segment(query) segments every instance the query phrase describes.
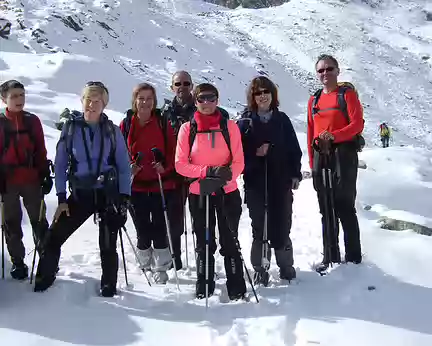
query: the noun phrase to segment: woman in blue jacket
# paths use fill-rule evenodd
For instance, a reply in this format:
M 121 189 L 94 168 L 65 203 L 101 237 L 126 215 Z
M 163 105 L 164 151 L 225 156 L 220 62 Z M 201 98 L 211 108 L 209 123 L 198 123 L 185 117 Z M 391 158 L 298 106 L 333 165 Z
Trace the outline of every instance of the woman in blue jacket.
M 280 279 L 292 280 L 297 276 L 293 264 L 293 250 L 290 235 L 292 216 L 293 190 L 298 188 L 301 177 L 301 159 L 302 153 L 294 129 L 288 116 L 278 109 L 279 104 L 277 88 L 273 82 L 264 76 L 260 76 L 253 79 L 249 86 L 247 95 L 248 105 L 242 116 L 239 125 L 242 135 L 245 162 L 244 177 L 245 198 L 252 224 L 253 240 L 251 252 L 251 262 L 255 271 L 254 280 L 256 284 L 268 285 L 269 277 L 268 271 L 271 258 L 271 248 L 274 248 L 277 265 L 280 267 Z
M 44 291 L 53 284 L 58 266 L 61 246 L 92 214 L 99 223 L 99 243 L 102 269 L 101 288 L 101 296 L 110 297 L 116 295 L 116 289 L 118 266 L 118 258 L 116 249 L 117 237 L 119 230 L 125 224 L 127 216 L 127 204 L 130 193 L 130 180 L 131 172 L 125 143 L 119 128 L 111 122 L 103 112 L 108 102 L 109 97 L 107 88 L 100 82 L 89 82 L 83 90 L 81 99 L 83 108 L 83 113 L 65 123 L 57 148 L 55 162 L 55 183 L 58 199 L 58 205 L 50 231 L 45 242 L 38 266 L 35 283 L 35 291 Z M 66 199 L 66 185 L 68 181 L 71 193 L 70 197 Z

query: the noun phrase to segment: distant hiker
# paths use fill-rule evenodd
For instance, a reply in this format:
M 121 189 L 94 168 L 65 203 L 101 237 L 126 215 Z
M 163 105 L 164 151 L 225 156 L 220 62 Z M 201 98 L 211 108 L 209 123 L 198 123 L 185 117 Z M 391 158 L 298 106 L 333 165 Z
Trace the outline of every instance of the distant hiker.
M 364 144 L 363 139 L 360 135 L 364 127 L 363 110 L 357 95 L 352 85 L 344 83 L 338 83 L 339 68 L 337 60 L 333 57 L 328 55 L 323 55 L 318 58 L 315 68 L 319 79 L 323 85 L 323 89 L 318 90 L 308 101 L 308 149 L 310 165 L 313 171 L 313 178 L 314 186 L 317 191 L 322 216 L 323 230 L 324 257 L 322 263 L 317 267 L 317 271 L 325 271 L 330 263 L 341 263 L 338 241 L 339 225 L 339 219 L 344 230 L 345 254 L 345 261 L 359 264 L 362 260 L 359 226 L 355 207 L 358 158 L 358 152 Z M 331 181 L 332 185 L 324 184 L 323 168 L 331 170 L 332 174 Z M 329 221 L 335 215 L 334 226 L 329 226 Z M 331 202 L 334 206 L 333 210 L 328 208 Z
M 251 262 L 255 271 L 254 280 L 256 284 L 268 285 L 269 277 L 268 271 L 271 258 L 271 250 L 268 243 L 275 250 L 276 262 L 280 269 L 280 279 L 292 280 L 297 276 L 293 264 L 293 251 L 290 233 L 292 218 L 293 189 L 297 189 L 302 178 L 301 171 L 301 159 L 302 153 L 294 130 L 289 117 L 278 109 L 279 104 L 277 88 L 273 82 L 266 77 L 261 76 L 253 79 L 248 87 L 247 98 L 248 105 L 238 123 L 241 130 L 245 162 L 244 177 L 245 197 L 252 223 L 253 241 L 251 251 Z
M 389 147 L 389 143 L 391 132 L 390 134 L 390 130 L 388 126 L 384 121 L 379 127 L 380 132 L 380 136 L 382 144 L 382 147 L 385 148 Z
M 237 236 L 240 217 L 242 212 L 240 195 L 236 181 L 244 167 L 243 151 L 239 129 L 234 122 L 223 117 L 217 106 L 219 95 L 218 91 L 213 85 L 205 83 L 197 86 L 194 92 L 195 105 L 197 109 L 192 119 L 181 126 L 178 137 L 175 166 L 178 173 L 194 181 L 190 186 L 189 205 L 197 240 L 197 270 L 196 297 L 200 299 L 206 297 L 206 273 L 209 279 L 207 283 L 209 296 L 213 294 L 215 288 L 214 273 L 215 267 L 214 254 L 216 250 L 215 229 L 216 224 L 215 211 L 218 219 L 219 239 L 226 272 L 228 295 L 231 300 L 241 299 L 246 292 L 242 263 L 239 252 Z M 209 206 L 204 202 L 209 199 Z M 209 214 L 206 213 L 207 205 Z M 208 221 L 209 230 L 206 226 Z
M 168 280 L 167 270 L 172 267 L 172 263 L 158 177 L 159 173 L 163 183 L 163 189 L 166 201 L 170 228 L 171 231 L 178 230 L 179 226 L 175 222 L 183 221 L 182 214 L 179 218 L 175 213 L 183 210 L 181 196 L 176 190 L 178 185 L 174 164 L 176 141 L 173 130 L 161 115 L 160 110 L 156 108 L 157 104 L 156 92 L 152 84 L 142 83 L 133 88 L 132 101 L 132 109 L 127 112 L 127 116 L 123 120 L 120 125 L 121 130 L 126 141 L 131 160 L 133 178 L 131 199 L 132 211 L 131 215 L 137 232 L 137 247 L 143 271 L 152 271 L 155 282 L 165 284 Z M 161 157 L 156 161 L 154 155 L 155 148 Z M 176 234 L 183 231 L 182 227 Z
M 116 247 L 118 231 L 125 225 L 127 217 L 127 205 L 130 194 L 130 180 L 131 172 L 125 143 L 120 129 L 110 121 L 103 111 L 108 104 L 109 96 L 107 88 L 100 82 L 88 82 L 82 92 L 81 99 L 83 110 L 80 117 L 75 117 L 64 124 L 61 136 L 57 146 L 55 162 L 55 182 L 58 200 L 58 206 L 54 216 L 38 266 L 34 291 L 44 291 L 52 285 L 55 279 L 60 256 L 60 249 L 65 242 L 92 214 L 99 227 L 99 242 L 102 272 L 100 292 L 102 296 L 111 297 L 116 294 L 116 289 L 118 266 L 118 259 Z M 71 192 L 67 199 L 66 188 L 67 181 Z
M 8 80 L 0 86 L 0 92 L 2 100 L 7 106 L 5 112 L 0 114 L 0 190 L 4 220 L 2 220 L 2 234 L 5 238 L 12 264 L 10 275 L 15 279 L 22 280 L 28 277 L 28 266 L 24 263 L 25 251 L 23 242 L 22 219 L 22 213 L 20 197 L 22 197 L 24 206 L 27 211 L 33 231 L 33 238 L 37 251 L 40 252 L 40 245 L 48 228 L 48 223 L 46 219 L 46 208 L 43 196 L 51 191 L 53 184 L 50 174 L 49 165 L 42 126 L 39 117 L 24 110 L 25 100 L 25 90 L 23 84 L 15 80 Z

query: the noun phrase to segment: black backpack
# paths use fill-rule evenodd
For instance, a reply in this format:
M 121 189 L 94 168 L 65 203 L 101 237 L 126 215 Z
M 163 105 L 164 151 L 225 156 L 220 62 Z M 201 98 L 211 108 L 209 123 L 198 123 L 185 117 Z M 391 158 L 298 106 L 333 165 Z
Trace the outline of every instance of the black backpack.
M 350 119 L 348 113 L 347 105 L 346 101 L 345 96 L 346 91 L 350 89 L 355 91 L 357 95 L 356 89 L 351 83 L 347 82 L 338 83 L 339 88 L 338 89 L 337 102 L 338 100 L 338 108 L 343 114 L 349 125 Z M 314 92 L 311 108 L 312 120 L 319 111 L 317 107 L 318 102 L 323 90 L 322 88 Z M 356 150 L 360 152 L 365 145 L 365 140 L 361 133 L 356 135 L 355 141 L 356 145 Z
M 31 143 L 36 147 L 37 144 L 33 130 L 34 126 L 34 119 L 38 117 L 33 114 L 28 112 L 24 112 L 23 121 L 23 128 L 17 131 L 14 127 L 11 121 L 7 119 L 4 113 L 0 113 L 0 129 L 3 133 L 2 151 L 0 154 L 0 160 L 1 162 L 9 149 L 12 142 L 15 147 L 15 150 L 18 154 L 18 148 L 17 135 L 27 134 L 29 138 Z M 7 165 L 8 168 L 11 169 L 19 167 L 26 167 L 30 168 L 34 167 L 34 160 L 35 152 L 31 153 L 26 154 L 25 162 L 19 163 L 15 165 Z
M 191 153 L 192 149 L 197 133 L 210 133 L 221 132 L 229 150 L 231 159 L 232 161 L 233 156 L 232 154 L 230 136 L 228 128 L 228 118 L 224 116 L 222 116 L 220 122 L 220 129 L 216 130 L 198 131 L 197 129 L 197 125 L 196 121 L 194 117 L 190 120 L 189 143 L 189 153 Z M 213 139 L 214 141 L 214 136 Z
M 92 171 L 90 155 L 84 130 L 86 123 L 82 113 L 74 111 L 70 114 L 74 115 L 70 119 L 65 122 L 63 128 L 59 143 L 64 140 L 69 159 L 68 176 L 71 177 L 76 171 L 77 161 L 73 153 L 73 136 L 76 130 L 77 129 L 81 130 L 84 142 L 84 146 L 86 153 L 87 161 L 90 171 Z M 116 148 L 116 137 L 114 124 L 104 113 L 100 116 L 103 117 L 100 123 L 101 134 L 109 137 L 111 146 L 108 162 L 111 165 L 117 170 L 115 158 Z M 96 176 L 99 176 L 101 167 L 104 149 L 104 142 L 102 139 L 101 143 Z

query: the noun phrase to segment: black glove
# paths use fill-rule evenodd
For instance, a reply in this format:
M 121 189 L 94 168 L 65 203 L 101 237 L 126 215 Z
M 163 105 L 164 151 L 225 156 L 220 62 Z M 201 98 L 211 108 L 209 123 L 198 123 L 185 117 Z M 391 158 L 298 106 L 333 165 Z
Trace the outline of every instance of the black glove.
M 208 167 L 206 176 L 208 177 L 217 178 L 224 180 L 227 182 L 232 180 L 232 172 L 229 166 L 217 166 L 215 167 Z
M 51 191 L 53 186 L 53 179 L 52 177 L 48 175 L 42 180 L 41 184 L 41 188 L 42 192 L 44 195 L 48 195 Z
M 155 163 L 159 163 L 164 164 L 165 162 L 165 158 L 162 152 L 157 148 L 152 148 L 151 150 L 153 154 L 154 160 Z
M 119 203 L 118 207 L 116 207 L 110 215 L 108 219 L 108 224 L 115 226 L 115 228 L 119 229 L 123 227 L 126 223 L 127 219 L 127 214 L 129 203 L 129 196 L 127 195 L 121 194 Z

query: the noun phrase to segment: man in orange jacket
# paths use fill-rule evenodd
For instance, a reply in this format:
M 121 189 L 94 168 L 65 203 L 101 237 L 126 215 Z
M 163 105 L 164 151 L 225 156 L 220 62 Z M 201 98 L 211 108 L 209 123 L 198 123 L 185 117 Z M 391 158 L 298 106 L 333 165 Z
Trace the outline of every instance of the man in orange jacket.
M 313 172 L 313 182 L 318 195 L 323 226 L 324 257 L 322 263 L 316 269 L 320 272 L 326 270 L 331 262 L 341 263 L 338 241 L 338 224 L 340 219 L 344 232 L 345 256 L 345 262 L 361 263 L 362 259 L 359 226 L 355 207 L 358 160 L 358 136 L 363 130 L 363 109 L 354 89 L 338 86 L 339 64 L 333 56 L 323 55 L 318 58 L 316 66 L 317 75 L 324 87 L 310 98 L 308 105 L 308 149 L 310 166 Z M 325 153 L 320 148 L 329 147 L 328 157 L 328 167 L 333 171 L 333 204 L 335 215 L 335 225 L 333 230 L 328 229 L 325 212 L 327 203 L 326 187 L 323 181 L 322 171 Z M 332 238 L 328 236 L 334 231 Z

